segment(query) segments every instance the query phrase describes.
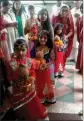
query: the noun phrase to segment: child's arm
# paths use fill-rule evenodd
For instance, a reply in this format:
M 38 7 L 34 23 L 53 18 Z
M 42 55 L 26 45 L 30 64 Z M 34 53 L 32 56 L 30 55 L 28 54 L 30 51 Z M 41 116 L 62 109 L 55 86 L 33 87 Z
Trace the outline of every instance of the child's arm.
M 50 58 L 53 63 L 55 59 L 55 54 L 53 48 L 50 53 Z
M 60 40 L 60 37 L 57 35 L 55 35 L 54 40 L 57 40 L 55 41 Z

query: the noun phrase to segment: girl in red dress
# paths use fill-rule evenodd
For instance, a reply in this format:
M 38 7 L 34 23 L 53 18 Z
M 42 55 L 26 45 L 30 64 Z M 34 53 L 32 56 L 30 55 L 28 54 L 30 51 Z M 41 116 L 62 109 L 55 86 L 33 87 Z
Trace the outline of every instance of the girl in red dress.
M 61 77 L 65 75 L 63 73 L 64 71 L 63 59 L 64 53 L 64 46 L 66 42 L 65 43 L 65 38 L 63 32 L 63 24 L 59 23 L 57 23 L 54 29 L 54 36 L 55 34 L 54 43 L 54 49 L 56 57 L 55 60 L 55 77 L 60 76 Z M 56 43 L 60 41 L 63 43 Z M 60 44 L 61 44 L 61 45 L 60 46 Z
M 18 38 L 14 44 L 14 51 L 16 56 L 9 61 L 6 65 L 7 65 L 7 70 L 8 80 L 9 80 L 11 85 L 8 89 L 10 93 L 10 101 L 13 107 L 16 114 L 20 119 L 31 120 L 37 120 L 39 119 L 48 120 L 48 119 L 45 107 L 41 104 L 40 100 L 37 95 L 35 90 L 35 86 L 34 83 L 35 79 L 33 63 L 32 59 L 30 59 L 30 58 L 26 56 L 27 48 L 27 44 L 25 40 L 23 39 L 25 38 Z
M 79 45 L 78 49 L 78 53 L 76 65 L 76 69 L 79 69 L 79 72 L 82 73 L 83 73 L 83 16 L 78 18 L 76 23 L 77 27 L 77 38 Z M 83 3 L 80 7 L 80 10 L 82 14 L 83 12 Z
M 50 71 L 50 65 L 53 64 L 54 56 L 53 49 L 52 51 L 53 46 L 52 41 L 50 38 L 48 31 L 44 30 L 40 32 L 39 36 L 39 40 L 36 47 L 36 51 L 39 52 L 37 51 L 42 51 L 43 53 L 43 57 L 45 60 L 47 64 L 46 63 L 46 68 L 45 66 L 41 69 L 43 70 L 37 69 L 36 72 L 36 80 L 37 94 L 41 100 L 43 102 L 41 103 L 47 102 L 51 104 L 54 103 L 56 103 L 56 98 L 55 100 L 54 93 L 52 83 Z
M 68 6 L 66 5 L 62 5 L 61 9 L 60 7 L 60 11 L 58 15 L 59 16 L 54 17 L 52 21 L 53 28 L 54 26 L 55 28 L 55 24 L 58 23 L 62 23 L 64 25 L 64 29 L 63 29 L 67 42 L 67 47 L 65 51 L 64 58 L 64 65 L 65 67 L 66 60 L 69 56 L 71 52 L 73 43 L 74 31 L 74 25 L 72 16 Z

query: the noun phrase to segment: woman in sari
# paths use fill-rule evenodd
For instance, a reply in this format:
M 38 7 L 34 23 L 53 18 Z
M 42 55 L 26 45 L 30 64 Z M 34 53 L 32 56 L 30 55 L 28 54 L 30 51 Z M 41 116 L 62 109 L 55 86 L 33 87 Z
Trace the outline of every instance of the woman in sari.
M 25 24 L 27 17 L 26 12 L 24 12 L 23 6 L 22 6 L 20 1 L 18 0 L 16 1 L 14 1 L 13 6 L 13 11 L 15 15 L 16 19 L 18 23 L 18 32 L 19 36 L 24 36 L 24 30 Z
M 76 65 L 76 69 L 79 69 L 79 72 L 82 73 L 83 73 L 83 16 L 78 18 L 76 23 L 77 27 L 77 38 L 79 45 L 78 49 L 78 53 Z M 80 7 L 81 13 L 83 13 L 83 3 Z
M 57 16 L 52 20 L 52 24 L 54 28 L 55 26 L 55 24 L 58 23 L 62 23 L 64 26 L 64 30 L 63 30 L 67 40 L 67 47 L 65 51 L 64 58 L 64 64 L 65 66 L 66 60 L 69 56 L 71 52 L 73 43 L 74 31 L 74 26 L 73 19 L 68 6 L 66 5 L 62 5 L 59 13 L 58 16 Z

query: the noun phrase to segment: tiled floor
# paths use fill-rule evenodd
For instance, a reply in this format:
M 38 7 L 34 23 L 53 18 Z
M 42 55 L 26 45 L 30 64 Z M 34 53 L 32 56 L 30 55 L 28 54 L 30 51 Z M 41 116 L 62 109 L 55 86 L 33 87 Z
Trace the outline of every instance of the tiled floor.
M 61 113 L 68 113 L 77 114 L 81 111 L 82 111 L 83 95 L 82 80 L 82 75 L 78 74 L 78 72 L 75 68 L 75 66 L 73 62 L 71 66 L 69 63 L 68 63 L 65 68 L 64 75 L 66 75 L 62 78 L 56 78 L 55 81 L 56 83 L 55 88 L 55 92 L 56 100 L 57 100 L 56 104 L 54 104 L 47 106 L 47 108 L 48 112 Z

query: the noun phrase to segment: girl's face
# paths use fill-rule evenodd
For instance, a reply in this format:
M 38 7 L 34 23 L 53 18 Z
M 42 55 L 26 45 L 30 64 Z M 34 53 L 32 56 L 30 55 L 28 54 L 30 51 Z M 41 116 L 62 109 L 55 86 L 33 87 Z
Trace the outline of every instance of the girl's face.
M 17 0 L 14 4 L 14 8 L 17 10 L 20 10 L 21 8 L 21 3 L 18 1 Z
M 57 30 L 57 34 L 60 35 L 62 32 L 62 28 L 60 28 Z
M 67 17 L 68 13 L 68 8 L 66 7 L 62 7 L 61 12 L 60 10 L 60 14 L 63 18 Z
M 22 45 L 18 46 L 15 50 L 16 57 L 20 58 L 21 59 L 25 57 L 27 52 L 27 48 L 26 45 Z
M 43 35 L 39 37 L 40 46 L 41 45 L 46 45 L 47 40 L 47 38 L 48 40 L 47 35 Z
M 47 12 L 45 11 L 39 15 L 40 22 L 41 21 L 46 21 L 47 17 Z

